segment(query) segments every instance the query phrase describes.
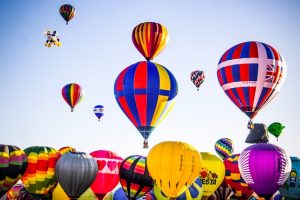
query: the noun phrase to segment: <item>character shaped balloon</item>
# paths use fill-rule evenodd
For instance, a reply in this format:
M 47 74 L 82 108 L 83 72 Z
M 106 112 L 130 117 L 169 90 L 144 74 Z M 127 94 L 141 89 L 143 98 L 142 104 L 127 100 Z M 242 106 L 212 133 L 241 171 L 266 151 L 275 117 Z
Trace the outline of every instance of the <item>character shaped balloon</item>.
M 18 147 L 10 145 L 6 145 L 0 144 L 0 198 L 17 183 L 24 173 L 27 167 L 27 157 L 23 150 Z
M 250 41 L 238 44 L 227 50 L 221 58 L 218 64 L 217 77 L 222 88 L 231 101 L 244 113 L 250 118 L 250 122 L 264 106 L 266 106 L 276 95 L 280 89 L 286 77 L 286 64 L 284 58 L 276 49 L 269 45 L 261 42 Z
M 69 105 L 71 108 L 71 112 L 73 112 L 75 106 L 82 100 L 83 96 L 83 91 L 82 87 L 78 84 L 74 83 L 72 83 L 65 85 L 62 89 L 62 95 L 64 99 Z
M 274 122 L 268 126 L 268 131 L 277 138 L 278 141 L 278 137 L 281 135 L 282 131 L 285 127 L 286 126 L 284 126 L 279 122 Z
M 190 77 L 190 78 L 192 82 L 197 88 L 198 91 L 200 87 L 203 82 L 204 82 L 205 78 L 204 72 L 200 70 L 198 70 L 191 72 Z
M 168 41 L 168 33 L 166 28 L 162 25 L 158 23 L 154 22 L 143 22 L 145 23 L 141 23 L 135 27 L 132 33 L 132 39 L 133 43 L 137 49 L 148 61 L 151 60 L 159 54 L 165 47 Z
M 68 25 L 68 22 L 74 17 L 76 13 L 75 9 L 72 5 L 68 4 L 65 4 L 61 6 L 59 10 L 60 14 L 64 19 L 65 20 L 67 25 Z
M 118 104 L 122 110 L 138 130 L 144 139 L 144 148 L 148 147 L 147 140 L 154 129 L 166 115 L 173 106 L 175 98 L 177 94 L 177 82 L 174 76 L 168 69 L 159 64 L 146 61 L 141 61 L 127 67 L 119 74 L 115 82 L 114 89 L 115 97 Z
M 283 185 L 288 178 L 289 174 L 291 170 L 291 162 L 290 158 L 285 151 L 281 148 L 275 145 L 267 143 L 258 143 L 248 147 L 241 152 L 238 162 L 240 172 L 242 176 L 245 181 L 254 191 L 258 195 L 268 199 Z
M 96 105 L 93 110 L 94 112 L 94 113 L 100 122 L 101 117 L 104 115 L 104 106 L 100 105 Z
M 45 46 L 47 47 L 51 47 L 53 45 L 57 46 L 61 46 L 62 45 L 58 36 L 57 30 L 56 32 L 55 29 L 52 33 L 50 30 L 45 30 L 43 34 L 47 36 L 47 41 L 46 39 Z
M 111 151 L 105 150 L 98 150 L 90 153 L 90 154 L 97 162 L 98 168 L 98 172 L 96 178 L 90 187 L 92 190 L 100 200 L 109 192 L 113 190 L 117 185 L 119 182 L 119 170 L 121 163 L 124 160 L 120 156 L 115 153 Z

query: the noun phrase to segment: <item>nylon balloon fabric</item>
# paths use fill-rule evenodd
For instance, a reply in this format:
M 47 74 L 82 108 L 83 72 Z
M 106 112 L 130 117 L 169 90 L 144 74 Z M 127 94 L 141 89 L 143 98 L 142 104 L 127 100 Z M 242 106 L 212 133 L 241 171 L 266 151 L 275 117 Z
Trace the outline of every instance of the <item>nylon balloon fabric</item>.
M 222 138 L 218 140 L 216 141 L 218 142 L 216 142 L 214 147 L 216 152 L 223 161 L 224 159 L 225 158 L 229 156 L 232 155 L 232 154 L 234 150 L 233 145 L 233 141 L 231 139 L 227 138 Z
M 62 95 L 64 99 L 69 105 L 71 108 L 72 113 L 73 111 L 75 106 L 82 100 L 83 96 L 83 91 L 80 85 L 75 83 L 71 83 L 66 85 L 62 88 Z
M 269 103 L 276 95 L 280 89 L 286 77 L 286 64 L 284 58 L 276 49 L 269 45 L 261 42 L 250 41 L 248 42 L 240 43 L 227 50 L 222 56 L 218 64 L 217 77 L 222 88 L 230 100 L 244 113 L 251 119 L 253 119 L 261 109 Z

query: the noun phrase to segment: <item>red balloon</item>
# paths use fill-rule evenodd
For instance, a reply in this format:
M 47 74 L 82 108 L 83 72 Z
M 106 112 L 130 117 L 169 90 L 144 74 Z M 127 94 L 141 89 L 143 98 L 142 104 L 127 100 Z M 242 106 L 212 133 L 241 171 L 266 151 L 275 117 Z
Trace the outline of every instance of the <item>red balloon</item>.
M 90 155 L 96 159 L 98 166 L 98 172 L 97 176 L 95 180 L 90 187 L 97 197 L 97 198 L 102 199 L 105 195 L 105 194 L 109 192 L 115 188 L 119 182 L 119 170 L 121 163 L 124 160 L 120 156 L 115 153 L 111 151 L 105 150 L 96 150 L 98 151 L 91 152 Z

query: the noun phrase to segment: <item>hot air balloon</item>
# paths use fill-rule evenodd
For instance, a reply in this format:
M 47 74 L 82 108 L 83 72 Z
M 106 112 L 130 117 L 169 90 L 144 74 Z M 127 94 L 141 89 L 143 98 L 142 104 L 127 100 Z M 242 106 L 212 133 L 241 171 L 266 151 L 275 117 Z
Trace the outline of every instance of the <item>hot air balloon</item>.
M 59 149 L 59 154 L 60 152 L 61 156 L 69 152 L 76 152 L 76 149 L 74 147 L 68 146 L 64 146 L 66 147 L 63 147 Z
M 241 152 L 238 162 L 240 172 L 242 176 L 245 181 L 254 191 L 258 195 L 269 199 L 285 182 L 288 178 L 289 174 L 291 171 L 291 161 L 289 157 L 283 149 L 275 145 L 267 143 L 258 143 L 248 147 Z
M 203 195 L 202 199 L 208 199 L 209 196 L 214 193 L 221 184 L 223 182 L 225 175 L 225 168 L 223 162 L 216 156 L 208 152 L 201 152 L 202 162 L 202 166 L 200 169 L 200 177 L 202 181 Z
M 177 200 L 198 200 L 202 198 L 202 182 L 200 178 L 198 177 L 184 192 L 174 199 Z M 154 191 L 155 199 L 160 200 L 169 200 L 169 198 L 161 191 L 159 187 L 154 184 L 153 191 Z
M 23 189 L 25 189 L 23 184 L 21 183 L 16 183 L 10 190 L 6 192 L 6 200 L 17 200 L 20 194 L 20 191 Z
M 79 102 L 80 102 L 83 97 L 83 91 L 80 85 L 75 83 L 71 83 L 66 85 L 62 88 L 62 95 L 64 99 L 69 105 L 71 108 L 72 113 L 74 108 Z
M 111 151 L 105 150 L 98 150 L 90 153 L 90 154 L 97 162 L 98 168 L 98 172 L 96 178 L 90 187 L 94 193 L 95 193 L 99 200 L 103 199 L 104 196 L 115 188 L 119 182 L 119 170 L 121 163 L 124 160 L 120 156 L 115 153 Z
M 175 141 L 165 141 L 155 145 L 149 152 L 147 157 L 147 161 L 149 172 L 151 176 L 154 180 L 156 184 L 162 191 L 165 195 L 172 198 L 176 197 L 185 191 L 194 181 L 199 175 L 202 162 L 200 153 L 191 145 L 183 142 Z
M 71 199 L 76 199 L 82 195 L 86 191 L 96 178 L 97 174 L 98 168 L 96 160 L 89 155 L 83 152 L 69 152 L 62 156 L 58 161 L 55 170 L 58 182 L 66 193 Z
M 145 23 L 141 23 L 134 28 L 132 34 L 132 40 L 134 45 L 137 49 L 148 61 L 151 60 L 159 54 L 165 47 L 169 39 L 167 29 L 162 25 L 158 23 L 154 22 L 143 22 Z
M 218 142 L 216 142 L 214 147 L 216 152 L 223 161 L 224 159 L 225 158 L 229 156 L 232 155 L 232 154 L 234 150 L 233 145 L 233 141 L 231 139 L 227 138 L 222 138 L 218 140 L 216 141 Z
M 74 17 L 76 13 L 75 9 L 72 5 L 68 4 L 65 4 L 61 6 L 59 10 L 60 15 L 63 17 L 66 22 L 67 26 L 68 24 L 68 22 Z
M 224 179 L 221 185 L 220 185 L 214 193 L 214 197 L 215 195 L 218 199 L 219 200 L 229 200 L 233 194 L 233 192 L 231 188 L 226 184 L 225 180 Z
M 290 157 L 292 164 L 291 172 L 290 173 L 288 178 L 285 183 L 281 186 L 279 190 L 280 194 L 286 198 L 287 199 L 296 199 L 300 197 L 300 159 L 297 157 Z
M 119 187 L 119 188 L 109 193 L 105 196 L 103 200 L 128 200 L 128 199 L 123 189 L 121 188 L 123 187 Z M 141 197 L 136 200 L 143 200 L 143 197 Z
M 55 173 L 55 168 L 57 161 L 60 157 L 60 153 L 53 148 L 44 146 L 33 146 L 23 149 L 27 156 L 28 160 L 28 165 L 22 179 L 21 179 L 26 189 L 30 194 L 30 196 L 35 197 L 42 198 L 46 196 L 49 192 L 57 183 Z
M 53 191 L 52 196 L 52 200 L 68 200 L 70 199 L 66 193 L 65 192 L 60 185 L 61 184 L 57 184 L 57 185 Z M 91 189 L 89 188 L 77 199 L 80 200 L 98 200 L 98 199 Z
M 119 173 L 120 183 L 126 195 L 129 199 L 133 199 L 133 200 L 141 197 L 151 190 L 153 186 L 153 180 L 149 174 L 145 157 L 137 155 L 133 155 L 124 159 L 121 164 Z
M 244 113 L 250 118 L 250 122 L 264 106 L 265 106 L 276 96 L 286 77 L 286 64 L 284 59 L 280 53 L 270 45 L 260 42 L 249 41 L 249 42 L 240 43 L 227 50 L 222 56 L 218 64 L 217 77 L 222 88 L 231 101 Z
M 98 106 L 95 106 L 93 110 L 94 112 L 94 113 L 100 122 L 101 117 L 104 115 L 103 111 L 104 113 L 104 106 L 100 105 L 96 105 Z
M 21 178 L 25 171 L 27 166 L 27 157 L 23 150 L 18 147 L 11 145 L 6 145 L 0 144 L 0 198 Z
M 230 186 L 233 191 L 236 198 L 240 200 L 248 200 L 254 192 L 244 180 L 241 175 L 240 172 L 238 165 L 238 161 L 240 154 L 234 154 L 224 159 L 225 171 L 225 180 L 226 184 Z
M 147 141 L 151 133 L 154 129 L 170 110 L 173 106 L 174 100 L 177 94 L 177 83 L 175 78 L 168 69 L 159 64 L 146 61 L 141 61 L 129 66 L 120 73 L 115 81 L 114 90 L 116 101 L 122 110 L 138 130 L 145 140 L 144 143 L 144 148 L 147 148 Z
M 284 126 L 279 122 L 275 122 L 271 124 L 268 126 L 268 131 L 277 138 L 278 141 L 278 138 L 282 132 L 282 130 L 286 127 Z
M 204 72 L 200 70 L 198 70 L 191 72 L 190 77 L 190 78 L 192 82 L 197 88 L 198 91 L 200 87 L 203 82 L 204 82 L 205 78 Z

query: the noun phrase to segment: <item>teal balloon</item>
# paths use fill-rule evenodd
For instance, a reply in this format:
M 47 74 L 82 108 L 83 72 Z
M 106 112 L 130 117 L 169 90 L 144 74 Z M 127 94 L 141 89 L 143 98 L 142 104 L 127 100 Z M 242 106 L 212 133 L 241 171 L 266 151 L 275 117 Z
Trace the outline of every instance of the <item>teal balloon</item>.
M 282 132 L 282 130 L 286 127 L 284 126 L 280 123 L 279 122 L 275 122 L 271 124 L 268 126 L 268 131 L 277 138 L 279 137 Z
M 281 195 L 285 197 L 285 199 L 299 199 L 300 195 L 300 159 L 297 157 L 290 157 L 291 159 L 292 164 L 292 168 L 289 176 L 285 183 L 280 187 L 279 191 Z

